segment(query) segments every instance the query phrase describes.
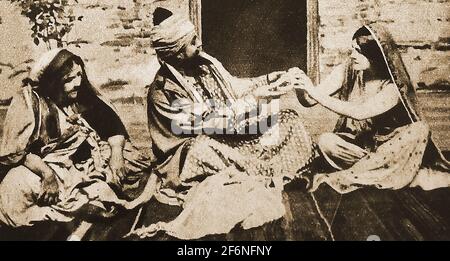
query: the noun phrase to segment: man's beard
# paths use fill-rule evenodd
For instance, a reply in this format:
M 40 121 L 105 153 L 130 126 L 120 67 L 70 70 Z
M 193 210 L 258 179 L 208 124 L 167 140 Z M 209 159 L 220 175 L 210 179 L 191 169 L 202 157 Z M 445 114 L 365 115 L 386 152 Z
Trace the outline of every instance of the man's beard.
M 202 67 L 202 65 L 205 65 L 205 60 L 201 57 L 198 55 L 196 55 L 196 56 L 188 58 L 183 61 L 182 67 L 183 67 L 185 71 L 195 72 L 199 73 L 203 72 Z
M 200 65 L 200 64 L 202 60 L 200 56 L 199 57 L 199 52 L 197 53 L 191 57 L 185 57 L 182 61 L 183 66 L 196 66 Z
M 80 93 L 78 89 L 75 97 L 71 97 L 67 94 L 64 93 L 62 94 L 61 95 L 60 101 L 61 105 L 66 106 L 72 105 L 78 102 L 79 101 L 79 97 Z

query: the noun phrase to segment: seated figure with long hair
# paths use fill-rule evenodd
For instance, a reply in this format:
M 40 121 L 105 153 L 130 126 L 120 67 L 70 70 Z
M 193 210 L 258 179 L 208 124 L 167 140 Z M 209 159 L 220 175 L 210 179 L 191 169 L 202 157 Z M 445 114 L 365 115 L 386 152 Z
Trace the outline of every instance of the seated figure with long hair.
M 312 181 L 312 190 L 316 190 L 321 183 L 327 183 L 340 193 L 347 193 L 364 186 L 371 186 L 381 189 L 397 189 L 409 186 L 421 186 L 424 190 L 450 186 L 449 163 L 431 139 L 429 127 L 420 113 L 416 92 L 390 33 L 378 23 L 360 27 L 353 36 L 353 48 L 348 62 L 335 68 L 333 72 L 319 85 L 315 87 L 307 76 L 298 73 L 297 92 L 300 102 L 308 107 L 320 104 L 340 116 L 334 131 L 320 135 L 318 143 L 322 157 L 322 168 L 325 164 L 335 173 L 315 175 Z
M 152 196 L 151 188 L 156 182 L 155 176 L 151 176 L 149 160 L 138 152 L 131 144 L 125 127 L 111 103 L 102 97 L 89 82 L 82 59 L 65 49 L 57 49 L 44 54 L 35 65 L 29 77 L 13 99 L 6 116 L 0 148 L 0 164 L 2 168 L 0 187 L 0 223 L 9 227 L 31 226 L 38 222 L 45 221 L 67 222 L 92 217 L 110 217 L 122 209 L 132 209 Z M 143 194 L 138 194 L 138 183 L 147 185 Z

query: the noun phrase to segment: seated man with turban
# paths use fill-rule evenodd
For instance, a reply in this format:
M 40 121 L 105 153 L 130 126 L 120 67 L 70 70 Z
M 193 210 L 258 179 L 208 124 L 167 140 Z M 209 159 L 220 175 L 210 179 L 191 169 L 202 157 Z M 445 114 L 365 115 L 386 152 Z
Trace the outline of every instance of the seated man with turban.
M 162 182 L 155 198 L 170 204 L 182 205 L 184 211 L 170 223 L 159 223 L 135 232 L 143 237 L 153 235 L 161 229 L 172 236 L 183 239 L 201 238 L 207 235 L 227 233 L 239 223 L 245 229 L 259 226 L 282 217 L 285 211 L 281 196 L 284 183 L 308 168 L 314 154 L 311 140 L 300 121 L 297 113 L 292 110 L 276 110 L 280 97 L 292 89 L 289 80 L 292 74 L 277 72 L 251 79 L 239 79 L 233 76 L 214 58 L 203 52 L 193 24 L 166 9 L 158 8 L 153 15 L 152 43 L 161 66 L 148 92 L 148 121 L 152 142 L 152 150 L 156 159 L 155 170 Z

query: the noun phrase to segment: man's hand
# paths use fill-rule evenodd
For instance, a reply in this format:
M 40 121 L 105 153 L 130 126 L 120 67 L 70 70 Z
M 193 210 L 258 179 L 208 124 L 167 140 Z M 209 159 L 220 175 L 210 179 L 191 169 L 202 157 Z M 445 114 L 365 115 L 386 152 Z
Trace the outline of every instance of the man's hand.
M 287 93 L 292 90 L 293 90 L 293 86 L 289 82 L 285 80 L 283 75 L 283 77 L 281 77 L 275 82 L 269 85 L 259 87 L 253 91 L 253 95 L 257 100 L 260 99 L 265 99 L 269 100 L 276 99 Z
M 48 173 L 43 173 L 42 175 L 43 179 L 42 177 L 41 191 L 38 197 L 38 203 L 41 205 L 53 205 L 58 203 L 59 201 L 59 186 L 54 172 L 50 172 Z
M 220 116 L 222 115 L 211 114 L 204 120 L 202 128 L 205 130 L 208 130 L 208 132 L 214 132 L 214 130 L 225 130 L 231 127 L 230 124 L 230 118 L 224 115 Z
M 267 74 L 267 78 L 268 84 L 270 84 L 276 81 L 284 75 L 286 74 L 286 71 L 277 71 Z

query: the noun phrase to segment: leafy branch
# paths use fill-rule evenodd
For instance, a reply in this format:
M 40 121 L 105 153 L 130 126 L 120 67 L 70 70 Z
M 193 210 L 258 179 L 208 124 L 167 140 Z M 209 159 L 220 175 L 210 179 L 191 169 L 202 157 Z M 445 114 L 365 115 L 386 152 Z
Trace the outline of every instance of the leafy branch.
M 31 26 L 33 42 L 38 45 L 42 42 L 46 45 L 47 49 L 55 48 L 54 43 L 56 43 L 56 47 L 60 48 L 71 44 L 68 39 L 68 35 L 72 29 L 76 21 L 82 21 L 83 16 L 77 16 L 73 14 L 73 9 L 68 7 L 70 7 L 71 2 L 78 3 L 78 0 L 8 0 L 13 3 L 17 3 L 22 9 L 21 14 L 28 18 Z

